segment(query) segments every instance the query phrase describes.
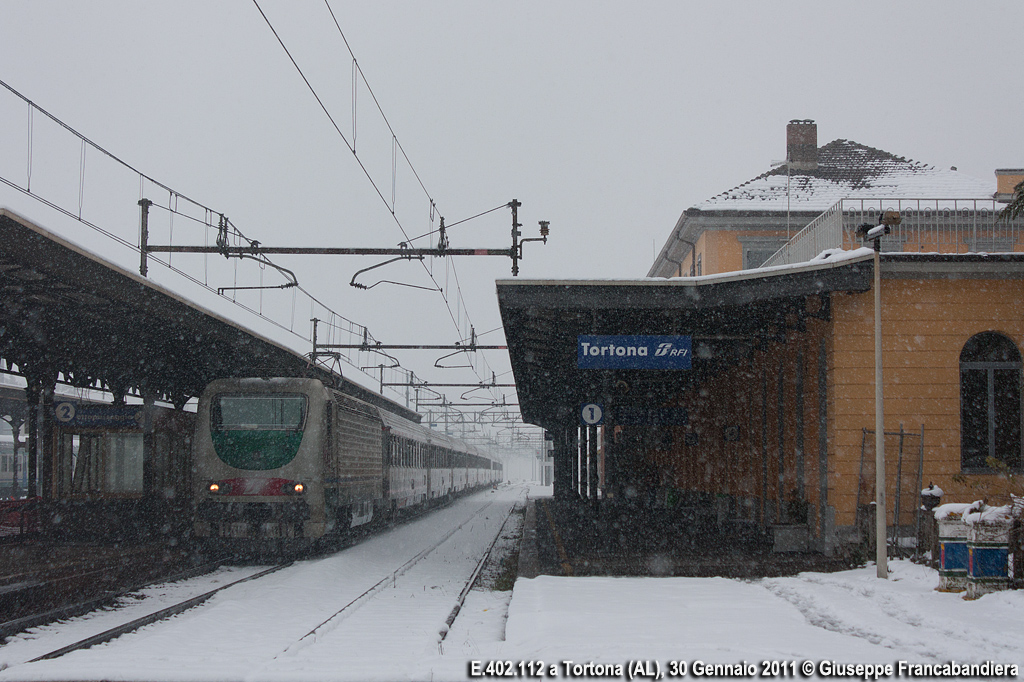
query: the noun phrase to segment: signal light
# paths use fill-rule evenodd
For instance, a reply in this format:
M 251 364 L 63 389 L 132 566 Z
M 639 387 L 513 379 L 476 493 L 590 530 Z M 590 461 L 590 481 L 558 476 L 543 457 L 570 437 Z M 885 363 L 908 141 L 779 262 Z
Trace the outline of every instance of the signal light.
M 304 484 L 300 483 L 295 483 L 293 487 L 293 489 L 295 493 L 300 494 L 304 492 Z
M 217 483 L 210 483 L 208 486 L 208 491 L 212 493 L 219 493 L 220 491 L 220 485 Z

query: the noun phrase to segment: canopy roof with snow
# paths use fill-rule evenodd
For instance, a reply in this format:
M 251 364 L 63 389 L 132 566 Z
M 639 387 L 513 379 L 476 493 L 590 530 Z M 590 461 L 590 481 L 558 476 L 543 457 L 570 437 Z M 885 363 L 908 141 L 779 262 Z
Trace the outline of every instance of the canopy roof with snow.
M 0 286 L 4 286 L 4 299 L 0 311 L 0 361 L 7 370 L 13 363 L 25 375 L 63 374 L 66 381 L 78 387 L 105 386 L 117 395 L 134 387 L 176 404 L 198 395 L 212 379 L 234 376 L 313 376 L 355 397 L 417 422 L 421 418 L 413 411 L 312 363 L 304 356 L 75 245 L 0 206 Z

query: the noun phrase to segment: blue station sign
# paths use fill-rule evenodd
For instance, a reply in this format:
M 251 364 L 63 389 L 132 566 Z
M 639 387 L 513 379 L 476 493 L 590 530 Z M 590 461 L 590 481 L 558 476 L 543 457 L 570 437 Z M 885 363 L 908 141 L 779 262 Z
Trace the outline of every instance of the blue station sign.
M 126 405 L 118 406 L 114 405 L 81 403 L 68 401 L 55 404 L 54 415 L 56 421 L 65 427 L 74 427 L 88 429 L 125 429 L 134 430 L 142 428 L 144 416 L 143 405 Z
M 691 369 L 691 336 L 603 335 L 578 335 L 577 365 L 578 369 L 645 369 L 678 370 Z

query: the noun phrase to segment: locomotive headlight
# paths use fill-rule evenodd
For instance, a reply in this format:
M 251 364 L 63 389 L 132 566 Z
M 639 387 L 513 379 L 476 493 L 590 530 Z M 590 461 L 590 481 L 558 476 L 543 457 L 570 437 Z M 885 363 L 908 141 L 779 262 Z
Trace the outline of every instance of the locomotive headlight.
M 304 492 L 305 487 L 303 483 L 295 483 L 293 487 L 293 491 L 297 494 L 300 494 Z
M 220 492 L 220 485 L 215 482 L 208 484 L 208 491 L 215 494 Z

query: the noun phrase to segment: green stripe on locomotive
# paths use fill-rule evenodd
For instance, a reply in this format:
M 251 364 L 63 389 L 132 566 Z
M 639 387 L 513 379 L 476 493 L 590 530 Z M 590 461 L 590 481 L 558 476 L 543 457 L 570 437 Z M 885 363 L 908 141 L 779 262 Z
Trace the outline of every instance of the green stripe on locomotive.
M 250 470 L 270 470 L 284 466 L 292 461 L 298 452 L 304 432 L 273 430 L 236 430 L 234 431 L 212 431 L 210 435 L 217 455 L 225 464 L 239 469 Z

